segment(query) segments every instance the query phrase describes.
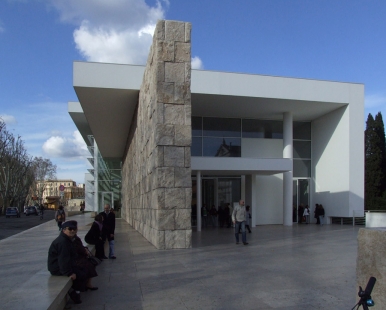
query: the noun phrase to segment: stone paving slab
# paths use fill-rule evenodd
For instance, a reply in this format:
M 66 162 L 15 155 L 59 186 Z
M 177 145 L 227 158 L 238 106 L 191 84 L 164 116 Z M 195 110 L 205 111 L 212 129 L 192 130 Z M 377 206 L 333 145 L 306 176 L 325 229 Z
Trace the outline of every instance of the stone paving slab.
M 82 293 L 82 305 L 71 305 L 73 309 L 169 309 L 305 309 L 351 309 L 356 302 L 356 267 L 358 227 L 334 225 L 308 225 L 288 227 L 279 225 L 254 227 L 251 234 L 247 234 L 249 246 L 235 244 L 233 229 L 211 227 L 201 232 L 193 232 L 193 248 L 176 250 L 158 250 L 122 219 L 117 219 L 116 239 L 116 260 L 105 260 L 97 269 L 99 276 L 93 279 L 93 284 L 99 287 L 98 291 Z

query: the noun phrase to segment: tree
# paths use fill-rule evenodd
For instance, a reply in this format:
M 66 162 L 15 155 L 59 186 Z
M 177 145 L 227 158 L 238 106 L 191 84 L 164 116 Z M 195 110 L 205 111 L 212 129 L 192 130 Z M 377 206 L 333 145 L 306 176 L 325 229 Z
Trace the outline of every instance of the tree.
M 53 164 L 50 159 L 45 159 L 41 157 L 35 157 L 32 164 L 33 169 L 34 173 L 34 182 L 32 191 L 34 196 L 41 198 L 46 187 L 46 180 L 52 180 L 56 179 L 56 165 Z
M 366 122 L 365 139 L 365 209 L 369 210 L 386 209 L 386 147 L 384 125 L 381 113 L 379 111 L 374 120 L 373 115 L 369 114 Z

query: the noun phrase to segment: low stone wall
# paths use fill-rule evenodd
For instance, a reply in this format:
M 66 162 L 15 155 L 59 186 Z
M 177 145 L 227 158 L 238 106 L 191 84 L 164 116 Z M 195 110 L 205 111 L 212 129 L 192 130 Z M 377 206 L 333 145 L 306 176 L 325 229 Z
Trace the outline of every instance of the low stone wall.
M 377 280 L 371 295 L 376 305 L 370 309 L 377 309 L 381 310 L 386 309 L 386 232 L 386 228 L 360 228 L 358 235 L 358 245 L 357 268 L 357 289 L 360 285 L 364 290 L 370 277 L 375 277 Z M 356 291 L 356 299 L 360 299 L 358 297 Z
M 191 45 L 190 40 L 191 24 L 177 21 L 158 21 L 155 31 L 139 95 L 137 107 L 130 131 L 122 168 L 122 203 L 121 216 L 148 240 L 159 249 L 187 248 L 191 247 L 191 197 L 192 193 L 191 184 L 190 150 L 191 142 L 191 97 L 190 90 L 191 68 Z

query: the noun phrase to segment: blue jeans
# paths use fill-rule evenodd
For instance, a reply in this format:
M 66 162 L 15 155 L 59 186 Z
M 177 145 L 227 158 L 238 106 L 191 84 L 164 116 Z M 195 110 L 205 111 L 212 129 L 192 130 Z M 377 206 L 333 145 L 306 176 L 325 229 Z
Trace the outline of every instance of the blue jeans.
M 115 256 L 114 249 L 115 242 L 116 241 L 112 240 L 107 241 L 109 242 L 109 258 L 112 258 L 110 257 Z
M 236 242 L 239 243 L 239 237 L 238 233 L 241 225 L 242 238 L 242 242 L 245 243 L 246 243 L 246 234 L 245 225 L 245 221 L 239 222 L 236 221 L 235 226 L 235 232 Z

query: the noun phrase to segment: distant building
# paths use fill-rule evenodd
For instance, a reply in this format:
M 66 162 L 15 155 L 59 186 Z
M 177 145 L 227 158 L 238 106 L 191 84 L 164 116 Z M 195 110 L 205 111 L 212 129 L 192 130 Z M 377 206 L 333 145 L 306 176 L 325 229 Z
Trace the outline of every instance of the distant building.
M 41 197 L 41 202 L 49 205 L 57 205 L 59 201 L 64 205 L 66 205 L 69 199 L 84 199 L 85 193 L 84 188 L 84 184 L 80 184 L 81 186 L 77 186 L 76 182 L 70 179 L 49 180 L 42 182 L 38 182 L 38 188 L 43 189 Z M 64 187 L 63 195 L 61 195 L 60 188 L 62 184 Z M 50 208 L 54 208 L 53 206 Z

